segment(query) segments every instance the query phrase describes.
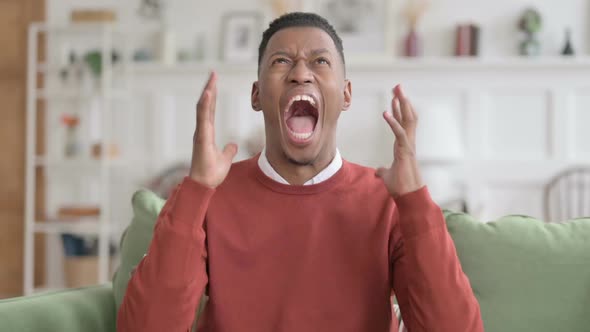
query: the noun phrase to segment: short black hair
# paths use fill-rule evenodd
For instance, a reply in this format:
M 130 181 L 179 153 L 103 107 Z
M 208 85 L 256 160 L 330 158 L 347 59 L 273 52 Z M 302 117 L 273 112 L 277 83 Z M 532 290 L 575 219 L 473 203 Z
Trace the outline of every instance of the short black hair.
M 296 12 L 291 12 L 283 15 L 277 18 L 270 23 L 269 26 L 263 33 L 261 42 L 259 46 L 258 57 L 258 66 L 260 67 L 261 62 L 268 43 L 271 37 L 277 32 L 283 29 L 291 27 L 313 27 L 321 29 L 329 35 L 333 41 L 336 48 L 342 60 L 343 64 L 345 63 L 344 59 L 343 44 L 341 39 L 332 25 L 323 17 L 314 13 Z

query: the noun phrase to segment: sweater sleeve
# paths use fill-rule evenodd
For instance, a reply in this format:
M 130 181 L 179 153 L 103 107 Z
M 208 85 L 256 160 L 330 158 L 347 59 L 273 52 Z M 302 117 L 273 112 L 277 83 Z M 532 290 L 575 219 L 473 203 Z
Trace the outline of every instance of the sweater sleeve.
M 117 318 L 117 331 L 162 331 L 183 332 L 189 330 L 194 319 L 196 309 L 208 280 L 206 269 L 207 252 L 205 242 L 205 233 L 203 226 L 207 209 L 214 190 L 197 183 L 186 177 L 167 201 L 157 220 L 152 240 L 147 253 L 137 267 L 130 280 Z
M 394 227 L 390 244 L 390 252 L 394 291 L 398 301 L 404 323 L 409 332 L 435 331 L 450 332 L 460 331 L 465 332 L 484 332 L 479 305 L 473 293 L 468 279 L 462 270 L 453 241 L 447 230 L 442 211 L 431 199 L 427 189 L 423 187 L 417 191 L 403 195 L 395 200 L 397 208 L 394 212 Z

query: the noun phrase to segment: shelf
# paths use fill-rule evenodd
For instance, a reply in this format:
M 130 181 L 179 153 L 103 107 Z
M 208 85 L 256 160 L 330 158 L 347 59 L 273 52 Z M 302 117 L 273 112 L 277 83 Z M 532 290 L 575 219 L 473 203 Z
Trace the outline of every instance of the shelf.
M 97 218 L 83 218 L 78 220 L 66 221 L 56 221 L 50 220 L 43 222 L 38 221 L 34 223 L 34 231 L 38 233 L 59 234 L 63 233 L 86 234 L 98 234 L 100 231 L 100 224 Z
M 161 24 L 157 23 L 142 23 L 141 25 L 133 24 L 129 24 L 118 22 L 82 22 L 78 23 L 74 23 L 55 25 L 49 25 L 46 23 L 32 23 L 30 27 L 40 32 L 59 33 L 67 35 L 71 34 L 82 33 L 86 34 L 91 33 L 102 33 L 104 32 L 118 34 L 127 34 L 131 37 L 138 35 L 136 34 L 152 33 L 161 31 Z
M 590 56 L 567 57 L 559 56 L 551 56 L 529 57 L 518 56 L 496 57 L 449 57 L 436 57 L 404 58 L 379 60 L 371 61 L 355 61 L 350 63 L 348 67 L 356 70 L 369 69 L 389 68 L 396 69 L 498 69 L 524 69 L 553 68 L 566 69 L 585 68 L 590 69 Z
M 58 99 L 87 100 L 91 98 L 105 98 L 113 100 L 123 100 L 131 98 L 129 95 L 123 92 L 119 91 L 109 91 L 110 97 L 106 93 L 98 92 L 87 92 L 77 91 L 69 89 L 63 88 L 65 89 L 55 90 L 40 89 L 36 90 L 36 95 L 38 99 Z
M 109 167 L 121 167 L 129 165 L 133 162 L 127 159 L 108 159 L 103 161 L 102 159 L 81 158 L 67 159 L 49 159 L 45 157 L 39 156 L 35 158 L 35 165 L 37 166 L 53 168 L 85 169 L 99 168 L 103 166 L 103 162 Z
M 30 26 L 38 31 L 52 33 L 61 33 L 65 34 L 82 33 L 86 34 L 91 33 L 97 33 L 107 31 L 112 31 L 118 28 L 117 24 L 108 22 L 102 23 L 100 22 L 96 23 L 81 23 L 55 26 L 51 26 L 44 23 L 35 23 Z
M 590 69 L 590 56 L 583 56 L 570 57 L 556 56 L 523 57 L 519 56 L 493 57 L 455 57 L 451 56 L 408 58 L 400 57 L 394 58 L 383 56 L 366 57 L 362 58 L 354 57 L 347 58 L 347 70 L 352 71 L 414 70 L 429 69 L 525 69 L 551 68 L 562 69 Z M 243 73 L 256 75 L 257 62 L 243 63 L 226 63 L 218 61 L 205 61 L 203 62 L 180 62 L 174 65 L 167 65 L 157 62 L 137 62 L 130 65 L 131 72 L 138 74 L 206 74 L 212 70 L 222 73 Z
M 180 62 L 173 65 L 169 65 L 153 61 L 147 62 L 136 62 L 130 66 L 130 72 L 134 74 L 186 74 L 190 75 L 197 74 L 208 74 L 212 69 L 219 73 L 238 73 L 256 75 L 257 63 L 236 63 L 210 62 Z
M 64 67 L 56 64 L 49 64 L 45 62 L 40 62 L 36 65 L 36 69 L 39 73 L 48 74 L 60 74 Z M 108 67 L 112 70 L 110 72 L 114 75 L 125 75 L 130 68 L 134 64 L 129 62 L 125 62 L 121 63 L 115 63 Z M 99 77 L 94 79 L 100 79 Z

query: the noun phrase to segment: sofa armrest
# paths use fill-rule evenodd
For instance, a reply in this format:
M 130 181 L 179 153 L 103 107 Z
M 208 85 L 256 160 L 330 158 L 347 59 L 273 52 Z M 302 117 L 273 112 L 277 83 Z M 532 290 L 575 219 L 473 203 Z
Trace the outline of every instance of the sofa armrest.
M 0 332 L 18 331 L 27 332 L 51 331 L 70 332 L 78 331 L 93 332 L 116 332 L 116 312 L 114 298 L 111 285 L 107 285 L 97 286 L 59 291 L 23 297 L 0 300 Z

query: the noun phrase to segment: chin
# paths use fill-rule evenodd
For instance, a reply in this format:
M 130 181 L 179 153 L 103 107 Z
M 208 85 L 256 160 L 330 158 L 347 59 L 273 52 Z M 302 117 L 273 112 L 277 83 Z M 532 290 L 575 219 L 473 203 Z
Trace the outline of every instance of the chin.
M 291 152 L 285 149 L 283 152 L 286 158 L 289 162 L 298 166 L 309 166 L 314 164 L 319 154 L 312 151 L 295 151 Z

